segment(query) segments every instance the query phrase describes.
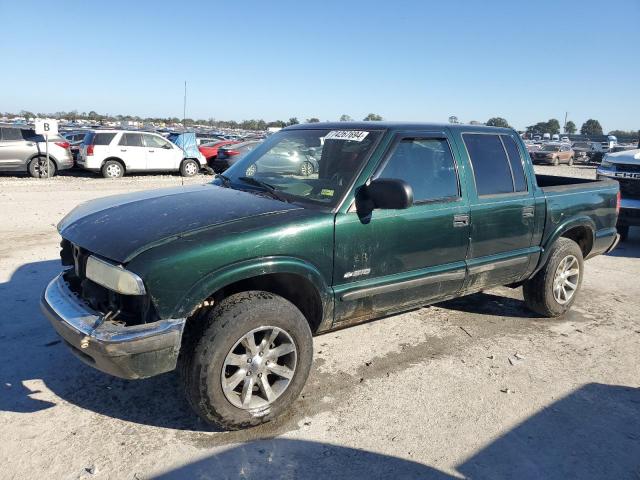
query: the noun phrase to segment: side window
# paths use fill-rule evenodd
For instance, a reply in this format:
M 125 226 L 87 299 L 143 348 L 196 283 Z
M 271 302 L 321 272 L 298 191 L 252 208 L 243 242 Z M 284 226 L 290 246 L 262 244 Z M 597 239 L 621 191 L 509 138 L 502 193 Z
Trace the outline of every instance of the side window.
M 502 143 L 498 135 L 486 134 L 463 134 L 463 139 L 470 157 L 471 162 L 473 166 L 476 188 L 479 195 L 487 195 L 514 192 L 514 187 L 510 165 Z
M 24 139 L 23 135 L 21 130 L 16 128 L 3 128 L 2 131 L 2 140 L 7 141 L 19 141 Z
M 115 136 L 115 133 L 96 133 L 93 138 L 93 142 L 89 139 L 86 136 L 83 141 L 85 143 L 92 143 L 95 145 L 109 145 Z M 124 145 L 123 142 L 119 144 Z M 90 133 L 86 135 L 91 135 Z
M 414 203 L 459 197 L 457 174 L 452 154 L 447 141 L 443 139 L 435 139 L 405 138 L 398 143 L 378 177 L 382 178 L 399 179 L 406 181 L 412 187 L 414 194 Z
M 143 135 L 146 146 L 152 148 L 168 148 L 165 146 L 170 146 L 169 142 L 159 137 L 152 135 L 145 134 Z
M 520 192 L 527 191 L 527 184 L 521 156 L 515 140 L 510 135 L 502 135 L 501 137 L 506 150 L 511 167 L 514 181 L 515 191 Z
M 141 134 L 124 133 L 120 141 L 120 145 L 126 146 L 137 147 L 143 147 L 142 136 Z

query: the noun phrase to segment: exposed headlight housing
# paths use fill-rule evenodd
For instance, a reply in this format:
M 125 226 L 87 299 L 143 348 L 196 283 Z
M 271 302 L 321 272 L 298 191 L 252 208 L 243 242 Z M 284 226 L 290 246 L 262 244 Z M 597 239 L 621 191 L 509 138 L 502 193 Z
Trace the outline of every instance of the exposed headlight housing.
M 96 283 L 116 292 L 127 295 L 144 295 L 146 292 L 141 278 L 135 274 L 123 268 L 123 267 L 106 262 L 93 256 L 89 256 L 86 265 L 86 277 Z
M 612 163 L 607 160 L 606 161 L 607 155 L 605 155 L 602 160 L 600 166 L 601 167 L 606 168 L 610 168 L 614 165 Z

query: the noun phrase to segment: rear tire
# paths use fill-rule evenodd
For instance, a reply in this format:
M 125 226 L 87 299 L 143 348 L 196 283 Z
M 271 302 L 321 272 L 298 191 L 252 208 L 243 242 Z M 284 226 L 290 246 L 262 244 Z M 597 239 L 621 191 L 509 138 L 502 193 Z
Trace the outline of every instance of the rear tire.
M 229 430 L 251 427 L 270 421 L 290 406 L 299 395 L 307 379 L 312 362 L 313 352 L 312 334 L 306 319 L 294 305 L 282 297 L 264 291 L 248 291 L 228 296 L 200 318 L 201 324 L 186 332 L 181 354 L 180 370 L 187 399 L 194 411 L 205 421 Z M 282 345 L 295 346 L 294 352 L 275 356 L 274 352 Z M 242 342 L 250 335 L 258 351 L 252 352 Z M 272 341 L 266 339 L 276 330 L 282 332 Z M 288 379 L 272 371 L 279 368 L 281 372 L 291 375 Z M 245 392 L 251 392 L 245 406 Z M 235 384 L 232 378 L 239 373 Z M 278 345 L 283 338 L 288 341 Z M 263 382 L 269 382 L 269 387 L 264 386 Z
M 113 160 L 107 160 L 103 165 L 101 169 L 102 176 L 105 178 L 110 178 L 114 179 L 123 177 L 125 169 L 123 165 L 119 161 Z
M 198 173 L 200 169 L 200 165 L 195 160 L 191 159 L 184 159 L 180 167 L 180 174 L 184 177 L 190 177 L 194 176 Z
M 30 175 L 34 178 L 43 178 L 52 177 L 56 175 L 56 166 L 54 161 L 49 158 L 48 169 L 47 168 L 47 162 L 46 157 L 36 157 L 29 162 L 28 169 Z M 47 176 L 47 169 L 50 172 Z
M 583 258 L 581 248 L 573 241 L 566 238 L 559 238 L 554 244 L 544 267 L 532 278 L 523 283 L 523 293 L 526 306 L 534 312 L 546 317 L 556 317 L 562 315 L 570 309 L 576 298 L 582 282 L 583 272 Z

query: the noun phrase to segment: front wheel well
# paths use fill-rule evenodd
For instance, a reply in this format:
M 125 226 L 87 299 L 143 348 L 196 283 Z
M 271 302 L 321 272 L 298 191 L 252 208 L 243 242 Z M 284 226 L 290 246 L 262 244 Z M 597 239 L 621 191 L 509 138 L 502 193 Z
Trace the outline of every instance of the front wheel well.
M 594 237 L 593 232 L 589 227 L 585 226 L 576 226 L 562 233 L 561 237 L 567 238 L 573 241 L 578 244 L 582 252 L 584 259 L 591 252 L 593 245 Z
M 226 286 L 212 294 L 209 298 L 214 305 L 230 295 L 246 291 L 263 291 L 272 293 L 286 299 L 297 307 L 308 321 L 311 331 L 315 333 L 322 322 L 323 314 L 323 305 L 319 292 L 311 281 L 302 275 L 289 273 L 272 273 L 241 280 Z

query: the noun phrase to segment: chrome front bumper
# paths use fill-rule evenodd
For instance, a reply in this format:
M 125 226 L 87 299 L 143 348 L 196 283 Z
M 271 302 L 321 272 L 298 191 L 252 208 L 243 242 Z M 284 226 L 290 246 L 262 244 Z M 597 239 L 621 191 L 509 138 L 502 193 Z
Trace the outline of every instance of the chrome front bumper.
M 149 377 L 175 369 L 180 348 L 185 319 L 169 319 L 141 325 L 127 326 L 107 320 L 103 322 L 103 314 L 92 309 L 70 289 L 62 273 L 50 282 L 43 294 L 41 301 L 41 308 L 59 335 L 63 338 L 74 354 L 86 363 L 100 370 L 115 376 L 132 379 Z

